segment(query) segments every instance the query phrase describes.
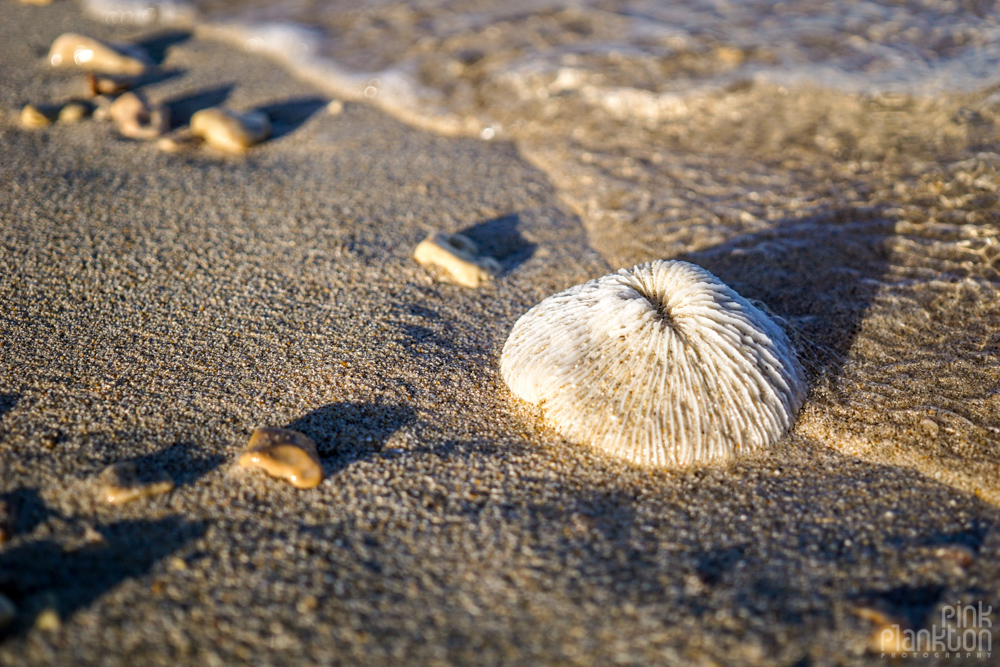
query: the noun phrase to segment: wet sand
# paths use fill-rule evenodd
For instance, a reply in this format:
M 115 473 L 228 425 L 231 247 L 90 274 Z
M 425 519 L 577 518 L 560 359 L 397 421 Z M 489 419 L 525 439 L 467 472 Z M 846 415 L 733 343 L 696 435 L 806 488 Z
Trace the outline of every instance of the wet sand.
M 511 144 L 441 137 L 409 128 L 369 107 L 348 103 L 338 116 L 326 112 L 327 98 L 266 60 L 179 33 L 117 29 L 87 20 L 65 2 L 42 8 L 7 3 L 0 31 L 0 296 L 0 499 L 16 517 L 0 553 L 0 590 L 19 610 L 0 642 L 1 664 L 756 664 L 886 663 L 871 647 L 873 610 L 910 628 L 929 628 L 955 602 L 998 606 L 1000 526 L 996 445 L 996 279 L 991 250 L 960 244 L 995 224 L 995 195 L 978 203 L 981 221 L 956 221 L 951 246 L 941 241 L 944 205 L 931 190 L 997 174 L 990 146 L 928 166 L 905 192 L 858 190 L 883 209 L 831 205 L 798 225 L 794 221 L 683 255 L 788 319 L 806 338 L 815 386 L 795 430 L 770 451 L 723 465 L 664 472 L 633 468 L 562 440 L 533 411 L 513 400 L 498 374 L 498 353 L 517 316 L 549 294 L 610 271 L 609 261 L 646 260 L 640 251 L 602 248 L 546 177 Z M 276 137 L 236 158 L 206 150 L 168 155 L 95 122 L 23 131 L 16 121 L 22 103 L 60 100 L 76 93 L 80 76 L 47 68 L 44 55 L 54 37 L 70 29 L 105 38 L 146 40 L 164 71 L 142 91 L 182 120 L 209 103 L 269 111 Z M 291 427 L 316 442 L 327 480 L 303 492 L 235 464 L 257 426 Z M 504 270 L 492 286 L 474 289 L 437 283 L 409 255 L 431 229 L 464 233 L 500 260 Z M 165 495 L 109 506 L 97 496 L 102 469 L 130 461 L 141 478 L 169 472 L 177 487 Z

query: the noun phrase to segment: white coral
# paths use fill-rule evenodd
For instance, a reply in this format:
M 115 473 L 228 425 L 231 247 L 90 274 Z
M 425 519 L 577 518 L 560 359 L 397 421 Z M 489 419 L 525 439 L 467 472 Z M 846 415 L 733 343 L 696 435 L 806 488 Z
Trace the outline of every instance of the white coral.
M 516 396 L 542 407 L 549 423 L 569 440 L 586 443 L 638 465 L 673 467 L 725 458 L 772 444 L 790 428 L 806 394 L 806 384 L 788 337 L 774 321 L 706 270 L 686 262 L 660 260 L 581 284 L 546 299 L 518 319 L 503 349 L 500 370 L 505 381 Z

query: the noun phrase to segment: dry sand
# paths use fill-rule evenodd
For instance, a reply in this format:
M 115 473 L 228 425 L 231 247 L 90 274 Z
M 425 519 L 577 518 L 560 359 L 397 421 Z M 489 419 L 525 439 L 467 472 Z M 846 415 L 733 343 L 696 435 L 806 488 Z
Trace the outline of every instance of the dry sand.
M 41 8 L 6 2 L 0 31 L 0 499 L 16 517 L 0 553 L 0 591 L 15 603 L 19 615 L 0 640 L 0 664 L 787 664 L 886 663 L 869 645 L 878 614 L 917 629 L 937 624 L 942 604 L 998 602 L 1000 539 L 996 446 L 996 304 L 991 263 L 954 278 L 945 246 L 909 245 L 901 220 L 874 213 L 831 214 L 827 236 L 793 225 L 690 255 L 750 298 L 761 298 L 831 352 L 812 351 L 816 387 L 796 430 L 771 451 L 727 464 L 671 472 L 635 469 L 565 442 L 510 397 L 497 372 L 499 350 L 516 317 L 542 297 L 611 269 L 546 178 L 510 145 L 440 137 L 408 128 L 372 109 L 348 103 L 340 116 L 325 112 L 325 99 L 265 60 L 180 35 L 109 28 L 85 19 L 65 2 Z M 44 53 L 55 36 L 70 29 L 106 38 L 151 40 L 165 73 L 142 88 L 151 100 L 168 102 L 182 121 L 199 107 L 223 101 L 237 109 L 266 108 L 276 120 L 277 136 L 241 158 L 202 151 L 169 155 L 96 122 L 26 131 L 16 124 L 21 104 L 71 97 L 80 78 L 45 66 Z M 256 426 L 293 427 L 316 441 L 328 480 L 306 492 L 234 465 Z M 409 255 L 431 228 L 465 233 L 503 260 L 504 272 L 492 286 L 475 290 L 436 283 Z M 99 502 L 96 481 L 104 467 L 126 460 L 150 478 L 166 470 L 178 484 L 172 493 L 119 506 Z M 923 176 L 959 182 L 975 165 Z M 929 269 L 915 259 L 927 246 L 945 253 Z M 776 243 L 800 248 L 793 262 L 773 251 Z M 895 292 L 883 288 L 885 276 L 899 276 Z

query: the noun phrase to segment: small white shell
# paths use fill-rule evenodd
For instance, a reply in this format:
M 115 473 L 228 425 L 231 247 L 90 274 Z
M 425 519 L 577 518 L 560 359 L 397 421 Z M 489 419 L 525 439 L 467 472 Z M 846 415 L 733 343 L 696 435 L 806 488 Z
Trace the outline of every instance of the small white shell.
M 210 145 L 218 149 L 233 153 L 241 153 L 270 137 L 272 128 L 269 118 L 264 112 L 252 111 L 241 113 L 219 107 L 212 107 L 197 111 L 192 116 L 190 122 L 190 130 L 194 135 L 202 138 Z
M 74 66 L 87 70 L 117 75 L 142 75 L 149 66 L 148 55 L 138 46 L 124 46 L 116 47 L 96 39 L 75 33 L 64 33 L 53 42 L 48 57 L 50 64 L 54 67 Z
M 592 445 L 612 455 L 640 465 L 672 467 L 726 458 L 772 444 L 791 427 L 806 394 L 806 383 L 788 338 L 776 323 L 709 272 L 688 262 L 659 260 L 582 284 L 545 299 L 522 316 L 515 324 L 502 352 L 500 372 L 514 394 L 543 408 L 548 422 L 567 439 Z

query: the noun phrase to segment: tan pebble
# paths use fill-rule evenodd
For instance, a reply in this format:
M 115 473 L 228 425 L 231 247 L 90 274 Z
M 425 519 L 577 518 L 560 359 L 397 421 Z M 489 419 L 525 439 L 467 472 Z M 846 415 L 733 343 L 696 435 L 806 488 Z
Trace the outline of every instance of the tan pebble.
M 88 524 L 84 524 L 84 528 L 83 541 L 87 544 L 93 545 L 96 544 L 100 544 L 104 542 L 104 538 L 102 534 Z
M 121 462 L 108 467 L 103 471 L 100 477 L 102 484 L 100 491 L 100 497 L 112 504 L 123 504 L 139 498 L 159 495 L 174 490 L 174 481 L 165 473 L 158 474 L 155 479 L 147 481 L 139 481 L 134 464 L 127 462 Z
M 938 435 L 940 428 L 937 422 L 930 418 L 925 417 L 918 422 L 920 427 L 928 436 L 934 437 Z
M 869 635 L 868 644 L 869 651 L 874 652 L 896 653 L 901 651 L 903 647 L 904 634 L 905 626 L 900 622 L 893 619 L 879 610 L 866 607 L 852 609 L 855 615 L 872 623 L 875 627 L 874 631 Z
M 210 146 L 229 152 L 239 153 L 268 138 L 271 132 L 271 125 L 268 116 L 261 112 L 239 113 L 218 107 L 199 110 L 191 117 L 190 128 L 193 134 L 203 138 Z
M 975 560 L 975 555 L 972 550 L 967 547 L 959 545 L 950 545 L 948 546 L 940 547 L 935 550 L 934 555 L 943 561 L 957 566 L 964 569 L 972 565 Z
M 335 116 L 339 115 L 343 112 L 344 106 L 341 100 L 335 100 L 330 101 L 327 105 L 327 112 L 331 115 Z
M 63 551 L 67 553 L 75 552 L 86 549 L 90 549 L 104 544 L 104 536 L 88 524 L 83 524 L 83 533 L 77 538 L 71 540 L 63 546 Z
M 59 106 L 27 104 L 22 109 L 20 116 L 20 122 L 23 127 L 33 129 L 47 126 L 52 124 L 58 118 L 59 110 Z
M 0 629 L 1 629 L 10 624 L 16 618 L 17 610 L 13 602 L 8 598 L 2 594 L 0 594 Z
M 478 256 L 478 249 L 472 241 L 463 235 L 433 232 L 417 246 L 414 252 L 414 259 L 423 266 L 434 266 L 447 272 L 455 283 L 468 287 L 478 287 L 492 279 L 502 268 L 494 258 L 486 256 Z
M 296 606 L 298 611 L 301 613 L 306 613 L 316 609 L 319 603 L 317 598 L 311 595 L 307 595 L 298 602 Z
M 77 101 L 67 103 L 59 112 L 58 119 L 60 123 L 76 123 L 88 117 L 91 113 L 91 109 L 90 105 Z
M 87 70 L 118 75 L 139 75 L 144 73 L 148 65 L 148 56 L 139 48 L 134 46 L 124 47 L 116 47 L 96 39 L 75 33 L 65 33 L 57 38 L 51 46 L 48 58 L 52 67 L 76 66 Z
M 161 150 L 168 153 L 175 153 L 195 148 L 199 146 L 203 143 L 203 139 L 193 134 L 188 130 L 181 129 L 161 138 L 157 141 L 157 147 Z
M 152 139 L 160 136 L 169 130 L 169 109 L 163 104 L 150 104 L 139 95 L 133 92 L 128 92 L 116 98 L 110 107 L 110 114 L 121 134 L 129 138 L 142 139 Z
M 171 570 L 178 571 L 184 571 L 187 569 L 187 565 L 184 559 L 179 557 L 171 557 L 169 564 Z
M 111 106 L 114 100 L 107 96 L 100 95 L 93 98 L 94 109 L 92 113 L 93 120 L 104 121 L 111 120 Z
M 89 71 L 86 76 L 87 91 L 90 97 L 95 97 L 99 95 L 118 95 L 130 90 L 133 84 L 132 80 L 128 78 L 104 76 L 99 76 Z
M 239 459 L 239 466 L 261 469 L 273 477 L 285 479 L 297 488 L 304 489 L 316 487 L 323 480 L 323 470 L 314 443 L 304 434 L 289 429 L 271 428 L 257 428 L 248 442 L 247 450 Z
M 53 632 L 58 631 L 61 627 L 61 620 L 57 611 L 50 607 L 40 612 L 36 618 L 34 625 L 36 629 L 48 632 Z

